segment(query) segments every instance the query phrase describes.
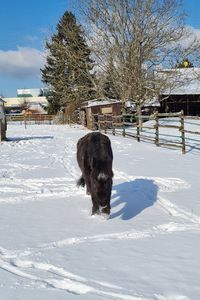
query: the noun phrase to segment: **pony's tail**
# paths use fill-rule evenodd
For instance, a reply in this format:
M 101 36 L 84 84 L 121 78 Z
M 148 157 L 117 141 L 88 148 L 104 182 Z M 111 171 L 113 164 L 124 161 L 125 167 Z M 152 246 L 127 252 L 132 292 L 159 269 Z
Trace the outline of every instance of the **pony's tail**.
M 84 187 L 85 185 L 85 181 L 82 175 L 77 182 L 77 186 L 81 186 Z

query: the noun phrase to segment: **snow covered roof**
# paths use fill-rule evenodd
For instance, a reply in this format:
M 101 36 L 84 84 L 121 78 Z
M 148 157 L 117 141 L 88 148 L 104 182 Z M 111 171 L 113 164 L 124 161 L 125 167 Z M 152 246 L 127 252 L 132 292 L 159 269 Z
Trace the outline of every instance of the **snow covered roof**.
M 175 95 L 200 95 L 200 68 L 178 68 L 176 69 L 165 69 L 157 71 L 156 72 L 156 76 L 157 76 L 163 79 L 169 80 L 170 88 L 166 88 L 162 93 L 162 95 L 170 95 L 168 94 Z
M 89 107 L 98 106 L 111 104 L 116 103 L 120 103 L 121 101 L 116 99 L 112 99 L 107 98 L 103 99 L 95 99 L 84 102 L 82 107 Z
M 82 107 L 82 108 L 89 107 L 99 106 L 103 105 L 107 105 L 115 103 L 122 103 L 122 101 L 117 99 L 94 99 L 92 100 L 91 100 L 83 102 Z M 156 106 L 154 107 L 160 106 L 160 104 L 158 100 L 159 99 L 155 97 L 145 103 L 144 106 Z M 132 100 L 128 100 L 125 102 L 125 106 L 131 108 L 129 107 L 135 108 L 135 102 Z

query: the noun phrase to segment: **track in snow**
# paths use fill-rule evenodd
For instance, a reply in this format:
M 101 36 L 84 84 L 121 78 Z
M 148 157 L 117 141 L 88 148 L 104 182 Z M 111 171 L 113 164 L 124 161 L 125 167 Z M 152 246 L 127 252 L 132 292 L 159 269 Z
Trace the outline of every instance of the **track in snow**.
M 50 243 L 39 245 L 38 247 L 19 250 L 9 250 L 0 248 L 0 268 L 15 275 L 29 280 L 37 286 L 45 286 L 49 288 L 61 289 L 71 293 L 80 294 L 89 293 L 102 296 L 108 299 L 140 300 L 148 300 L 152 299 L 163 300 L 170 300 L 170 298 L 160 295 L 155 295 L 148 298 L 136 294 L 132 296 L 132 292 L 108 283 L 103 283 L 73 274 L 64 269 L 45 262 L 39 262 L 28 259 L 31 255 L 41 253 L 51 249 L 63 247 L 70 247 L 85 243 L 102 243 L 116 240 L 120 241 L 150 238 L 155 238 L 160 235 L 164 235 L 171 234 L 175 232 L 195 230 L 200 232 L 200 216 L 194 214 L 172 203 L 168 200 L 160 196 L 159 192 L 172 192 L 178 190 L 189 188 L 189 184 L 178 178 L 142 177 L 135 177 L 119 170 L 114 170 L 115 180 L 132 181 L 139 179 L 149 180 L 153 181 L 158 188 L 158 193 L 156 204 L 165 213 L 175 218 L 175 221 L 153 227 L 147 230 L 140 231 L 132 230 L 122 232 L 89 236 L 67 238 Z M 41 166 L 37 165 L 30 166 L 22 162 L 9 165 L 9 170 L 3 169 L 0 174 L 0 189 L 3 189 L 4 197 L 1 197 L 0 204 L 6 203 L 17 204 L 22 202 L 37 201 L 41 201 L 56 196 L 69 197 L 74 194 L 83 194 L 83 191 L 77 188 L 74 181 L 79 177 L 80 173 L 74 165 L 73 160 L 76 149 L 76 143 L 68 139 L 64 146 L 63 155 L 59 157 L 52 154 L 48 156 L 51 165 L 59 163 L 67 170 L 67 177 L 62 177 L 31 179 L 22 180 L 15 178 L 16 172 L 19 168 L 22 170 L 35 170 Z M 24 140 L 17 142 L 12 142 L 8 147 L 20 148 L 26 146 L 33 146 L 35 140 Z M 176 300 L 186 300 L 186 297 L 176 295 L 171 299 Z M 41 149 L 40 154 L 46 157 L 46 152 Z M 34 147 L 32 151 L 37 151 Z M 40 275 L 42 270 L 43 276 Z M 184 225 L 181 221 L 184 220 Z

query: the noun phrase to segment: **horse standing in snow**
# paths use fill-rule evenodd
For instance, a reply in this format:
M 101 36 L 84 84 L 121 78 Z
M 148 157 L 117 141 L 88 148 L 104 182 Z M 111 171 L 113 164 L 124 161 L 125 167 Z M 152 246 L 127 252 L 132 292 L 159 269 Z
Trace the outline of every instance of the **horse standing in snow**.
M 76 184 L 87 187 L 87 194 L 90 194 L 91 196 L 93 206 L 92 209 L 92 215 L 97 214 L 101 212 L 105 214 L 110 214 L 110 202 L 112 186 L 113 171 L 112 170 L 113 153 L 112 152 L 111 143 L 108 137 L 98 132 L 94 132 L 86 135 L 79 140 L 77 144 L 77 158 L 78 164 L 82 172 L 82 175 Z

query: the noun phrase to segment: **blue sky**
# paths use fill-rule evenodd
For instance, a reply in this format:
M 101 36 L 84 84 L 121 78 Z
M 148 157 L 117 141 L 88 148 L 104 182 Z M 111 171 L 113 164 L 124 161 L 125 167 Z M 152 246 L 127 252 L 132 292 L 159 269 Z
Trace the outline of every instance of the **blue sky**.
M 44 55 L 43 53 L 45 41 L 54 31 L 59 19 L 66 10 L 72 10 L 76 15 L 76 10 L 75 6 L 76 0 L 44 0 L 38 1 L 28 0 L 30 1 L 20 0 L 16 1 L 12 0 L 1 0 L 0 19 L 0 95 L 7 97 L 12 97 L 16 96 L 16 88 L 37 88 L 43 86 L 40 80 L 40 74 L 39 70 L 44 62 Z M 200 30 L 200 0 L 183 0 L 184 7 L 188 14 L 187 20 L 187 24 L 195 28 Z
M 184 9 L 185 9 L 188 15 L 187 20 L 188 24 L 194 27 L 195 28 L 200 29 L 200 1 L 198 0 L 183 0 Z

